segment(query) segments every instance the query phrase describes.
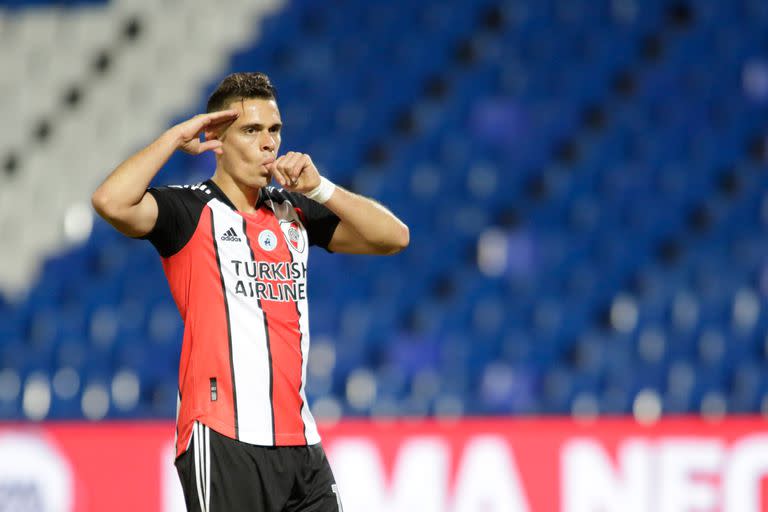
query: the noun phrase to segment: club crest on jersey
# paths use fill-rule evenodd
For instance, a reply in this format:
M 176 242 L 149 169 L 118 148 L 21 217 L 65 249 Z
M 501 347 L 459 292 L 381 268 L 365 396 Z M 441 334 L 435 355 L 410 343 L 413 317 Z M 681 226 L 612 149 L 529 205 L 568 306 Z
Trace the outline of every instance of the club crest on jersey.
M 288 244 L 291 248 L 300 253 L 303 253 L 306 245 L 305 237 L 302 233 L 301 226 L 295 221 L 281 221 L 280 224 L 281 229 Z
M 265 229 L 259 233 L 258 237 L 258 241 L 259 245 L 262 249 L 266 251 L 270 251 L 274 250 L 277 246 L 278 241 L 276 236 L 271 230 Z

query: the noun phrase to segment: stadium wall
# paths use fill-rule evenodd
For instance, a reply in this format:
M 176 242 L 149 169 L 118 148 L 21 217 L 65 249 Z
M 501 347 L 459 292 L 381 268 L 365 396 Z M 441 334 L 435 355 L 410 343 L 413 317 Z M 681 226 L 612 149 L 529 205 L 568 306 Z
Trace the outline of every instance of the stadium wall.
M 419 420 L 386 422 L 346 421 L 322 427 L 324 444 L 332 464 L 346 511 L 387 512 L 489 512 L 558 511 L 689 512 L 693 511 L 752 512 L 768 510 L 768 431 L 764 419 L 747 417 L 708 421 L 693 417 L 664 419 L 649 426 L 626 419 L 600 419 L 584 423 L 568 419 L 522 420 L 467 419 L 452 421 Z M 138 423 L 65 423 L 4 425 L 0 430 L 0 500 L 9 510 L 52 511 L 109 511 L 157 510 L 172 512 L 185 510 L 173 461 L 173 424 L 165 422 Z

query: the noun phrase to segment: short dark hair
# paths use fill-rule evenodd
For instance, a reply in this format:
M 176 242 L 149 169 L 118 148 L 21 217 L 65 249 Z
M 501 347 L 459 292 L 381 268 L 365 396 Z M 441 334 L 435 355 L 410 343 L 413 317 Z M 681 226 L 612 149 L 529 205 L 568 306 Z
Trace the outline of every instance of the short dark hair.
M 237 72 L 229 75 L 225 77 L 208 99 L 206 111 L 211 112 L 223 110 L 233 101 L 245 99 L 277 99 L 277 91 L 266 74 L 259 72 Z

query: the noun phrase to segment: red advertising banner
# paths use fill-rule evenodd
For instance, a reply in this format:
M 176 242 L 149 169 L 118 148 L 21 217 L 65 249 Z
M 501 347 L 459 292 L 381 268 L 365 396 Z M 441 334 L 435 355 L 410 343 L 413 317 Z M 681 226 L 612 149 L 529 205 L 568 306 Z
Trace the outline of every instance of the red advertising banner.
M 540 512 L 625 512 L 768 512 L 768 424 L 762 418 L 730 418 L 715 422 L 694 418 L 665 419 L 647 427 L 629 419 L 602 419 L 587 423 L 564 419 L 524 420 L 500 419 L 468 419 L 446 422 L 426 420 L 381 422 L 347 421 L 322 427 L 323 443 L 334 470 L 346 512 Z M 173 462 L 173 423 L 68 423 L 0 425 L 0 511 L 184 511 L 184 506 Z
M 103 423 L 99 424 L 77 423 L 7 425 L 0 427 L 0 503 L 6 503 L 0 510 L 81 512 L 94 511 L 164 510 L 163 498 L 165 473 L 174 470 L 172 445 L 174 432 L 173 422 L 155 423 Z
M 379 512 L 409 511 L 458 512 L 502 511 L 623 512 L 755 512 L 768 510 L 765 479 L 768 474 L 768 423 L 759 418 L 731 419 L 715 422 L 695 418 L 666 419 L 647 427 L 629 419 L 603 419 L 588 423 L 569 420 L 464 420 L 452 423 L 430 421 L 377 424 L 349 422 L 325 429 L 325 443 L 346 509 Z

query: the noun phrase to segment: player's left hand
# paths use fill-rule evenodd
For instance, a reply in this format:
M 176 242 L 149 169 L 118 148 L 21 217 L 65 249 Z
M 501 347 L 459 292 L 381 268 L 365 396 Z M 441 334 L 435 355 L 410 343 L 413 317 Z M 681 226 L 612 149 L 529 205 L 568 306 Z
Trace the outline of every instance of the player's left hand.
M 309 155 L 303 153 L 293 152 L 289 152 L 279 157 L 272 163 L 267 166 L 275 180 L 284 188 L 288 190 L 303 193 L 311 191 L 320 184 L 320 174 Z

